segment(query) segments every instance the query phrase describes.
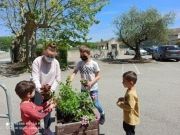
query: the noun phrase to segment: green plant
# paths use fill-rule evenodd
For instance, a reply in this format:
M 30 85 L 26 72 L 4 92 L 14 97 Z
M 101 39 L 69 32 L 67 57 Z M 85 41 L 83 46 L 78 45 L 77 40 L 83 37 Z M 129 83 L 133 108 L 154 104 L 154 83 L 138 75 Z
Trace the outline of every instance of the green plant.
M 7 51 L 9 50 L 7 49 L 10 49 L 12 43 L 13 37 L 5 36 L 1 37 L 0 38 L 0 50 Z
M 82 85 L 87 86 L 88 81 L 86 80 L 80 80 L 81 84 L 84 84 Z
M 94 110 L 94 106 L 88 92 L 77 92 L 75 88 L 74 90 L 71 85 L 71 83 L 69 79 L 68 80 L 67 78 L 66 83 L 62 83 L 60 84 L 60 88 L 58 96 L 56 98 L 58 112 L 57 110 L 57 117 L 61 118 L 58 120 L 63 123 L 76 122 L 81 121 L 85 115 L 90 121 L 95 119 Z
M 68 53 L 68 49 L 67 45 L 59 45 L 59 46 L 58 50 L 59 54 L 57 59 L 59 60 L 60 64 L 62 70 L 66 70 L 68 66 L 68 59 L 67 61 Z

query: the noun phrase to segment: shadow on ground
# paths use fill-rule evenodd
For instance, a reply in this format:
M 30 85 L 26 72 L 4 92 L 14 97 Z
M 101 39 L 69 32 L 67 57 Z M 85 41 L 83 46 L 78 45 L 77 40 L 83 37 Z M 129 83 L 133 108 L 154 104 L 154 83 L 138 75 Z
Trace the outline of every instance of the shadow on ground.
M 156 61 L 163 62 L 178 62 L 178 61 L 171 59 L 167 60 L 158 60 Z
M 107 58 L 105 59 L 101 59 L 101 61 L 106 63 L 113 64 L 130 64 L 134 63 L 132 64 L 137 63 L 142 64 L 147 63 L 151 63 L 155 61 L 151 59 L 144 59 L 144 58 L 140 60 L 128 59 L 111 59 Z
M 13 63 L 14 64 L 10 63 L 6 63 L 8 64 L 0 64 L 0 75 L 7 77 L 16 77 L 23 73 L 27 71 L 26 66 L 25 68 L 25 64 Z

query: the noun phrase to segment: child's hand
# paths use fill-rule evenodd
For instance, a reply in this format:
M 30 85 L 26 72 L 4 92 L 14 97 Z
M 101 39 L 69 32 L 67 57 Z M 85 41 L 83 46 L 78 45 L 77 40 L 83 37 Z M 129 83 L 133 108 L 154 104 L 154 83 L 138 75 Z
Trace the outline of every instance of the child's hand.
M 52 103 L 49 107 L 52 109 L 56 107 L 57 104 L 56 103 Z
M 45 90 L 44 86 L 44 85 L 40 88 L 41 92 L 44 92 L 44 88 Z
M 43 85 L 41 88 L 40 88 L 42 92 L 49 92 L 51 90 L 51 86 L 48 84 Z
M 46 100 L 48 100 L 52 98 L 53 94 L 51 91 L 41 91 L 41 93 L 42 97 Z
M 86 90 L 90 90 L 91 86 L 92 88 L 92 83 L 90 81 L 86 80 L 80 80 L 81 84 L 85 87 Z
M 48 106 L 49 105 L 53 103 L 53 99 L 49 99 L 47 102 Z
M 124 102 L 124 98 L 122 97 L 120 97 L 116 103 L 118 105 Z
M 93 84 L 92 81 L 88 81 L 87 84 L 88 89 L 90 89 L 91 88 Z
M 119 102 L 123 102 L 124 101 L 124 97 L 120 97 L 118 100 Z
M 51 104 L 43 111 L 46 112 L 51 112 L 54 107 L 55 109 L 56 105 L 55 103 Z
M 47 85 L 44 85 L 44 91 L 47 92 L 51 90 L 51 86 L 49 84 L 45 84 Z
M 85 86 L 87 86 L 88 82 L 87 80 L 80 80 L 81 84 Z

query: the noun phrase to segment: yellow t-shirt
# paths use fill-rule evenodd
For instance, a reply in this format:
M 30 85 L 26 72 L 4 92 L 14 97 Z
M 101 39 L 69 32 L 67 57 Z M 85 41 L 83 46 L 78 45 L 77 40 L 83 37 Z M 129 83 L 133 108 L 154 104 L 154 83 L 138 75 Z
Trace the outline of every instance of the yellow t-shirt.
M 128 89 L 124 97 L 124 101 L 120 102 L 117 103 L 118 106 L 123 109 L 124 121 L 125 122 L 130 125 L 136 125 L 140 123 L 139 112 L 139 101 L 136 91 L 136 89 L 134 87 L 132 88 L 129 90 Z

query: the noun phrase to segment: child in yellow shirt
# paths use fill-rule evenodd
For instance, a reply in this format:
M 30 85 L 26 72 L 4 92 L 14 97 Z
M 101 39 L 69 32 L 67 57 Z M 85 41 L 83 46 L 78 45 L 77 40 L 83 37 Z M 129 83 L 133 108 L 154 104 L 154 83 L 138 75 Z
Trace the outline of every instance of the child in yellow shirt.
M 139 116 L 139 100 L 136 91 L 135 85 L 137 80 L 137 76 L 135 72 L 131 71 L 129 71 L 123 74 L 123 82 L 122 82 L 125 88 L 127 88 L 127 89 L 126 93 L 124 97 L 120 97 L 117 102 L 117 104 L 122 110 L 123 108 L 123 127 L 126 133 L 126 135 L 135 135 L 135 125 L 139 124 L 140 121 Z

